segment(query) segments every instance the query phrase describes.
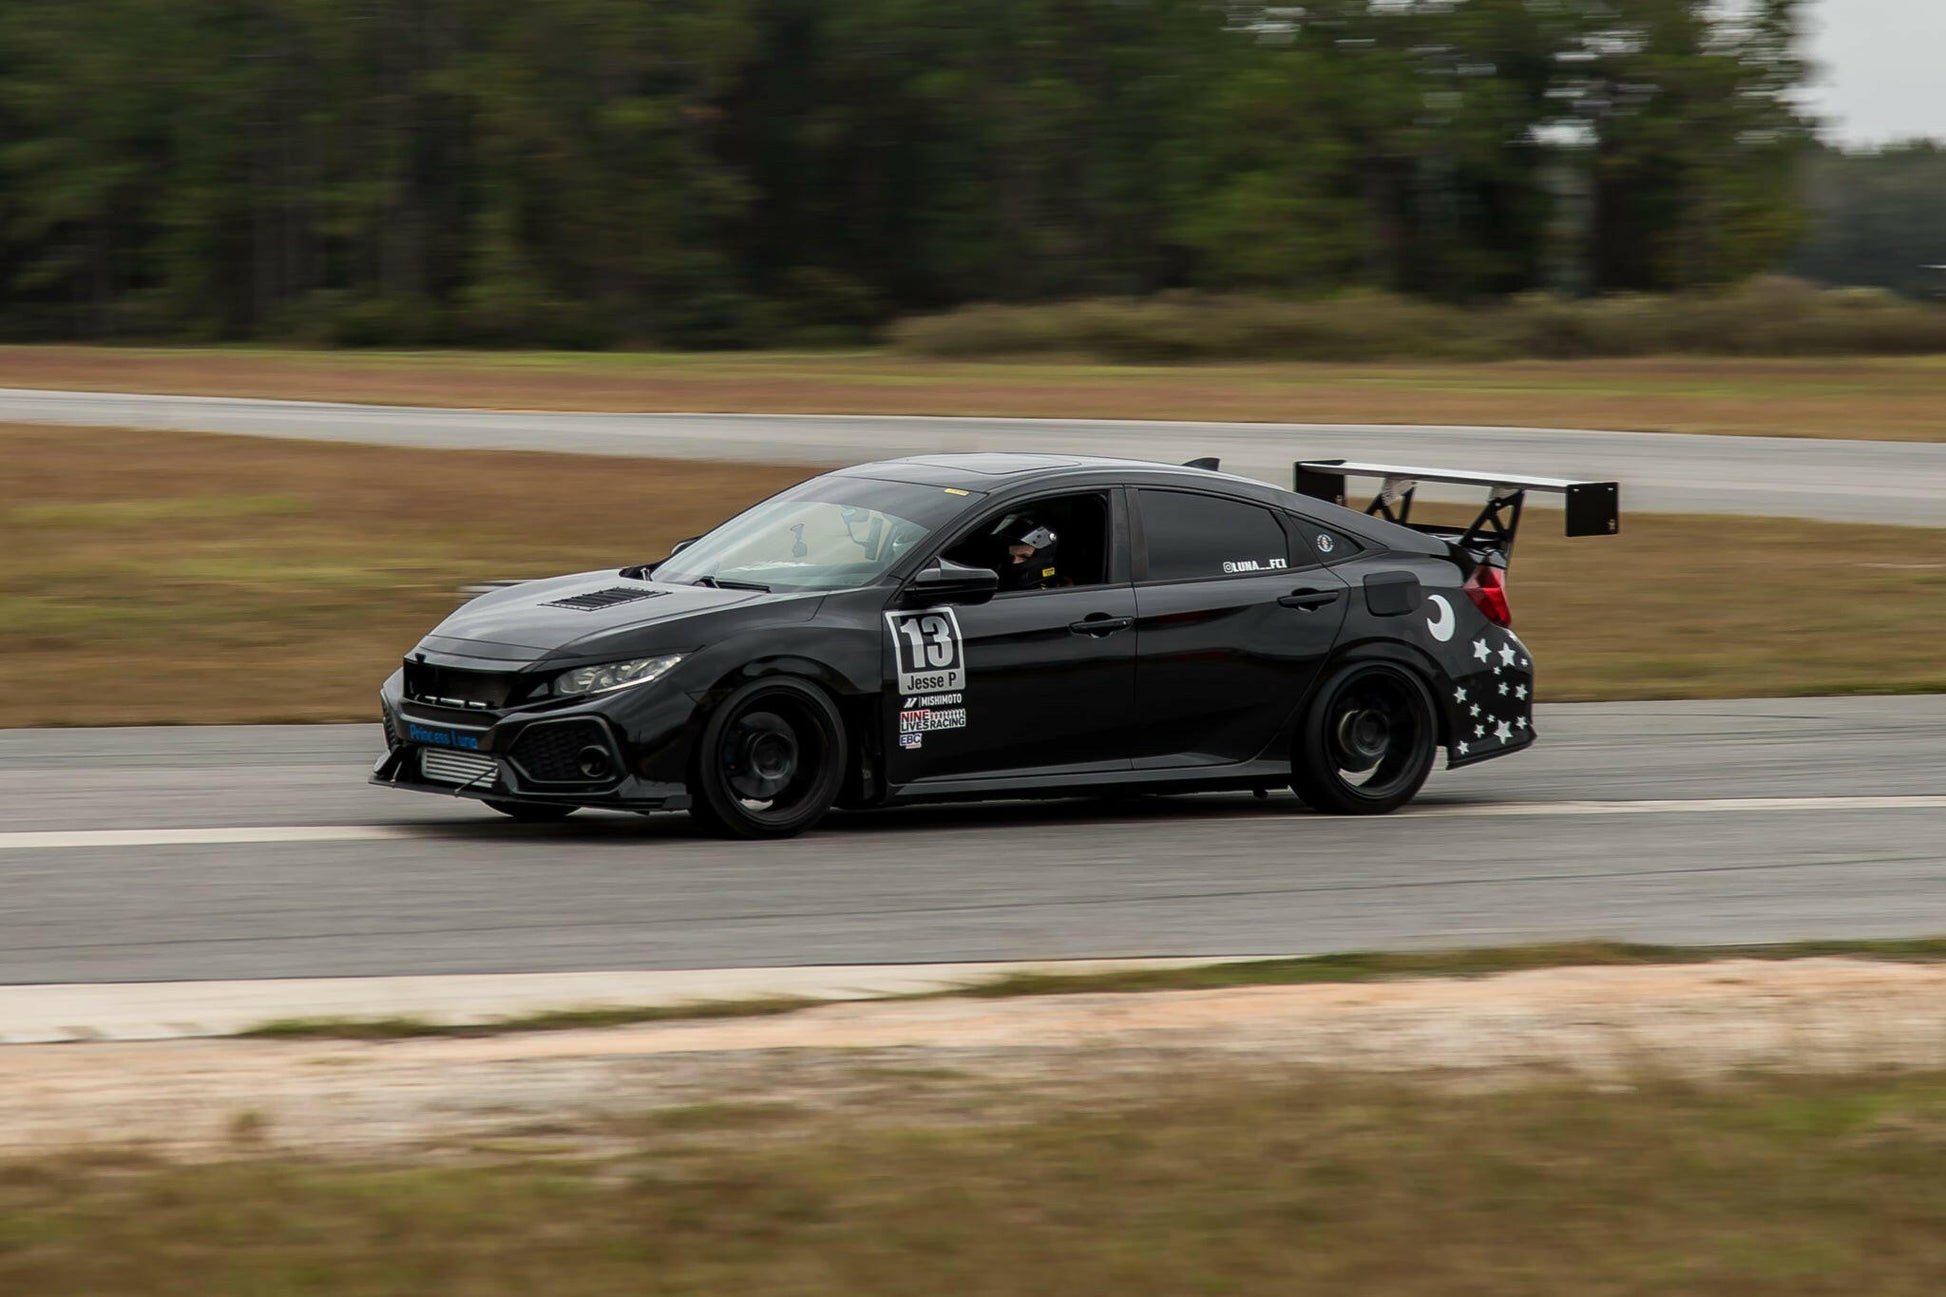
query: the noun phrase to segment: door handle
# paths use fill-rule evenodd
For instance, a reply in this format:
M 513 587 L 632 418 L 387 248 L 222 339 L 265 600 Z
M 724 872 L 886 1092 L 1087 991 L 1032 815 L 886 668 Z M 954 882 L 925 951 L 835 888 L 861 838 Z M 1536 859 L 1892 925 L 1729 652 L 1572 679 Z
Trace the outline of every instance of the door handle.
M 1340 591 L 1309 588 L 1300 588 L 1285 596 L 1279 598 L 1277 602 L 1282 606 L 1308 611 L 1316 610 L 1335 602 L 1340 596 Z
M 1126 616 L 1113 616 L 1097 612 L 1082 620 L 1071 623 L 1069 628 L 1072 633 L 1100 638 L 1113 633 L 1131 628 L 1134 624 L 1134 619 Z

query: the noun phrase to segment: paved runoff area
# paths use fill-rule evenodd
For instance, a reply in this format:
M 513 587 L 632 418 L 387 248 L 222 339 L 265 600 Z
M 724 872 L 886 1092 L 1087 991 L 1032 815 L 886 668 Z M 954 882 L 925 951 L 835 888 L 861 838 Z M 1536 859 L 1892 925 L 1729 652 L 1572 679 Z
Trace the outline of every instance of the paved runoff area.
M 794 842 L 726 843 L 699 835 L 684 817 L 584 813 L 558 826 L 517 825 L 467 801 L 372 788 L 364 782 L 379 734 L 366 726 L 0 731 L 0 1038 L 46 1038 L 169 1027 L 219 1029 L 307 1013 L 475 1014 L 585 1005 L 929 988 L 990 973 L 956 966 L 1122 958 L 1196 959 L 1602 937 L 1676 944 L 1935 935 L 1945 929 L 1946 697 L 1555 705 L 1538 712 L 1542 742 L 1525 754 L 1434 777 L 1414 808 L 1387 818 L 1315 816 L 1286 794 L 984 804 L 840 815 Z M 93 992 L 74 984 L 191 983 Z M 683 970 L 747 970 L 737 974 L 637 977 Z M 221 994 L 193 983 L 252 982 Z M 531 974 L 600 975 L 550 983 Z
M 842 464 L 916 453 L 1027 449 L 1055 453 L 1090 453 L 1174 462 L 1216 454 L 1229 471 L 1287 484 L 1296 458 L 1339 458 L 1624 482 L 1623 510 L 1777 515 L 1836 521 L 1946 526 L 1946 450 L 1932 444 L 1518 428 L 860 416 L 629 414 L 470 410 L 231 398 L 0 389 L 0 421 L 183 430 L 419 447 L 505 449 L 777 463 Z M 1473 493 L 1428 487 L 1426 497 L 1472 499 Z

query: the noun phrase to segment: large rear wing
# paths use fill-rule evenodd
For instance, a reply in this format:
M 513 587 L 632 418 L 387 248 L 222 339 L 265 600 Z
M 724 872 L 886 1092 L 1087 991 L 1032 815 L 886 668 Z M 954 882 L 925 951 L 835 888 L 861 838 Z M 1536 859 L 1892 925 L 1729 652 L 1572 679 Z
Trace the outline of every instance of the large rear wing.
M 1527 493 L 1534 491 L 1564 496 L 1566 536 L 1614 535 L 1619 529 L 1619 488 L 1616 482 L 1583 482 L 1510 474 L 1488 474 L 1331 460 L 1295 462 L 1292 485 L 1298 493 L 1348 506 L 1348 478 L 1376 478 L 1382 485 L 1363 512 L 1449 540 L 1466 549 L 1491 549 L 1505 556 L 1511 553 Z M 1415 492 L 1422 482 L 1486 487 L 1487 501 L 1471 525 L 1463 528 L 1414 525 L 1409 520 Z

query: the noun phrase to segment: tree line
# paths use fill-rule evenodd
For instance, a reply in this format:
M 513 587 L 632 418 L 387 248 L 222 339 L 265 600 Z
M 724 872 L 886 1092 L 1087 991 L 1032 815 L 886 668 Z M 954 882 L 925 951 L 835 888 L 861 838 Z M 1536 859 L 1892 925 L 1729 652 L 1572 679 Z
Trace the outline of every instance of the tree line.
M 983 300 L 1020 302 L 1189 288 L 1309 295 L 1362 287 L 1464 303 L 1542 288 L 1577 293 L 1682 290 L 1734 281 L 1783 262 L 1804 235 L 1797 166 L 1811 135 L 1792 103 L 1801 0 L 1312 0 L 1301 7 L 1180 0 L 8 0 L 0 9 L 0 331 L 15 337 L 307 338 L 346 343 L 443 342 L 729 346 L 855 338 L 892 316 Z
M 1804 198 L 1809 210 L 1810 234 L 1791 262 L 1795 273 L 1829 284 L 1877 286 L 1908 296 L 1946 300 L 1946 148 L 1937 142 L 1921 140 L 1864 150 L 1815 149 L 1805 162 Z

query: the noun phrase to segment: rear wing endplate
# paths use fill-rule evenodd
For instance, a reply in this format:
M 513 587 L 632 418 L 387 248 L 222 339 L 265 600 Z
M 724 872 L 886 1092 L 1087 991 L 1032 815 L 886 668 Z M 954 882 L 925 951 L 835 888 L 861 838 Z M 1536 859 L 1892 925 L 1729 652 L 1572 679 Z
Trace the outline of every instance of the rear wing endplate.
M 1619 529 L 1619 488 L 1616 482 L 1584 482 L 1510 474 L 1489 474 L 1332 460 L 1295 462 L 1292 487 L 1300 494 L 1348 506 L 1347 480 L 1353 478 L 1378 478 L 1382 484 L 1364 513 L 1408 526 L 1414 494 L 1422 482 L 1485 487 L 1488 499 L 1473 523 L 1464 529 L 1417 527 L 1452 540 L 1465 549 L 1490 548 L 1505 555 L 1511 552 L 1527 493 L 1533 491 L 1564 496 L 1566 536 L 1614 535 Z

